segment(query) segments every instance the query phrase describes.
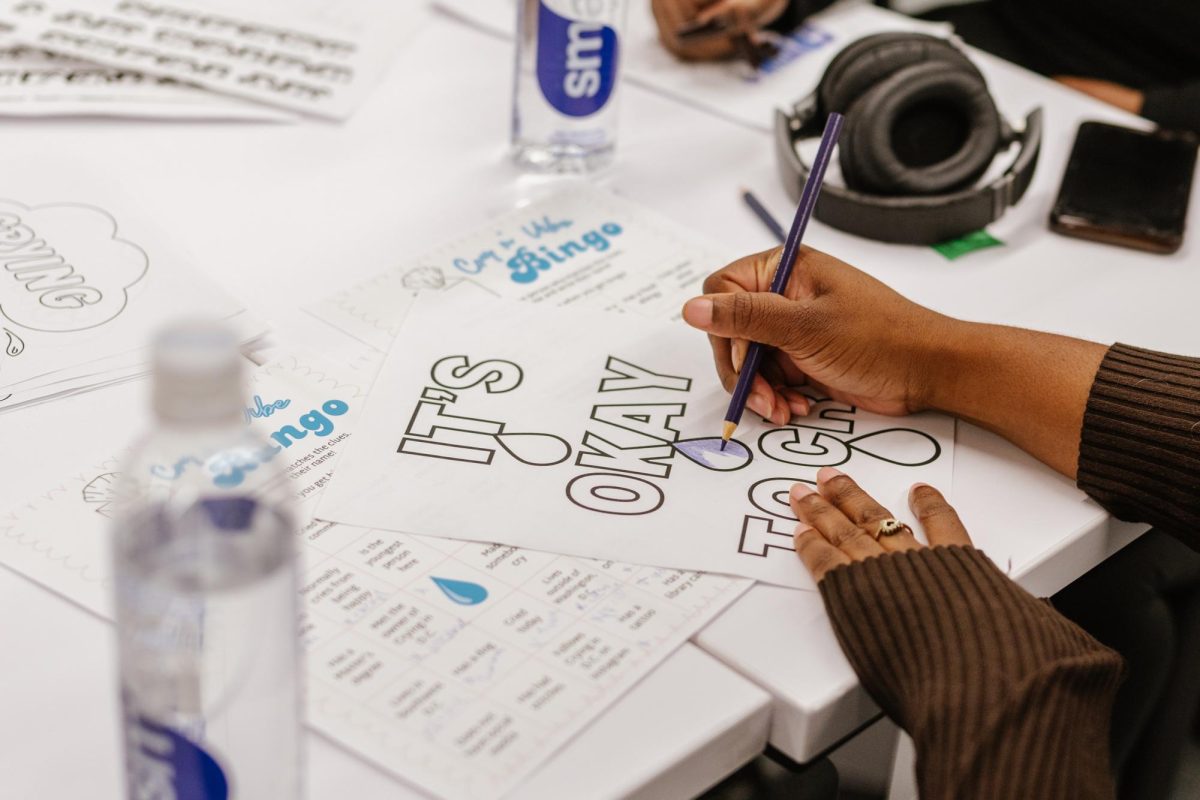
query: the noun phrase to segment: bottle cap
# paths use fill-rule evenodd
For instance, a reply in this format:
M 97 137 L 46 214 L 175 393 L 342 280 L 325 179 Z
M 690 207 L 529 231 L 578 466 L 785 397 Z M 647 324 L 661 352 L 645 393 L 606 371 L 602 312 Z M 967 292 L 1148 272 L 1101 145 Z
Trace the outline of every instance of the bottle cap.
M 238 421 L 242 415 L 242 361 L 236 337 L 228 328 L 216 322 L 195 320 L 176 323 L 162 330 L 155 339 L 153 357 L 153 408 L 158 418 L 165 422 L 188 425 L 226 424 Z

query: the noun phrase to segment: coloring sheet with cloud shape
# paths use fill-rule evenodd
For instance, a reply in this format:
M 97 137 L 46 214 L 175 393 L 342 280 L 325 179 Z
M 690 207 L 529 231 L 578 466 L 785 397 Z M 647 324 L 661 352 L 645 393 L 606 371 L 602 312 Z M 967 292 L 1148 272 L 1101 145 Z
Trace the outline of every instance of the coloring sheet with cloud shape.
M 905 501 L 909 487 L 918 480 L 949 490 L 952 478 L 954 421 L 939 414 L 886 418 L 820 397 L 811 415 L 777 428 L 746 413 L 732 443 L 722 452 L 719 438 L 729 398 L 717 382 L 706 337 L 681 323 L 579 308 L 567 309 L 491 300 L 477 295 L 420 294 L 414 302 L 377 377 L 356 431 L 317 511 L 319 518 L 360 526 L 464 540 L 491 541 L 545 551 L 658 566 L 736 574 L 790 587 L 814 588 L 791 548 L 795 521 L 786 500 L 795 481 L 814 482 L 819 467 L 835 466 L 851 474 L 895 515 L 912 523 Z
M 53 166 L 72 176 L 71 189 L 49 189 L 43 179 L 53 162 L 35 159 L 6 165 L 6 183 L 0 198 L 0 412 L 124 380 L 146 372 L 151 337 L 165 322 L 184 316 L 205 316 L 226 320 L 244 342 L 264 332 L 237 300 L 191 266 L 137 210 L 137 204 L 121 197 L 105 179 L 74 168 L 71 162 L 55 156 Z

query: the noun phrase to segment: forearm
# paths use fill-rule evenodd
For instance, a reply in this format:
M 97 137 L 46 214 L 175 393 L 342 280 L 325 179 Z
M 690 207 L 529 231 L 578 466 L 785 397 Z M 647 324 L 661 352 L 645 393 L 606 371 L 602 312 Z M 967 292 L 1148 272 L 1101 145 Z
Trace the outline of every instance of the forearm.
M 1086 405 L 1096 372 L 1108 348 L 1104 345 L 1063 336 L 1008 327 L 949 320 L 927 360 L 928 385 L 923 390 L 921 405 L 973 422 L 1002 436 L 1062 474 L 1074 479 L 1077 471 L 1080 436 Z

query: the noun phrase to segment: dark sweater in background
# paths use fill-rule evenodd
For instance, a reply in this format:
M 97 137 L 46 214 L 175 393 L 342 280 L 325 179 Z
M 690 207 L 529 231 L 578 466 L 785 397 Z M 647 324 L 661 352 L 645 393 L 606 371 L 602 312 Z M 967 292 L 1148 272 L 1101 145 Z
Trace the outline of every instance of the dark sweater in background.
M 966 5 L 941 8 L 922 15 L 926 19 L 949 22 L 967 43 L 1047 76 L 1073 76 L 1114 82 L 1144 92 L 1143 116 L 1167 128 L 1200 132 L 1200 0 L 986 0 Z M 793 0 L 774 28 L 790 31 L 806 17 L 831 4 L 831 0 Z M 887 0 L 876 0 L 876 5 L 889 6 Z
M 1109 81 L 1136 89 L 1145 94 L 1141 115 L 1167 128 L 1200 131 L 1200 1 L 1187 0 L 987 0 L 977 3 L 940 9 L 927 13 L 924 18 L 951 22 L 960 36 L 968 43 L 1047 76 L 1074 76 Z

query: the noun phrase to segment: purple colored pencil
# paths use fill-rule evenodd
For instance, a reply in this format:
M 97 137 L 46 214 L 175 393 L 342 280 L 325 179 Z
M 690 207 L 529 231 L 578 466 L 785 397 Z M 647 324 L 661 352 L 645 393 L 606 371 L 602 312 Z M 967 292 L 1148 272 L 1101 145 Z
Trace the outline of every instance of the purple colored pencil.
M 812 168 L 807 179 L 770 288 L 771 292 L 782 294 L 790 279 L 798 256 L 803 236 L 814 209 L 832 153 L 840 134 L 844 119 L 841 114 L 835 112 L 829 114 Z M 731 438 L 739 423 L 755 377 L 758 372 L 765 347 L 753 341 L 747 350 L 725 419 L 722 438 L 723 444 Z

